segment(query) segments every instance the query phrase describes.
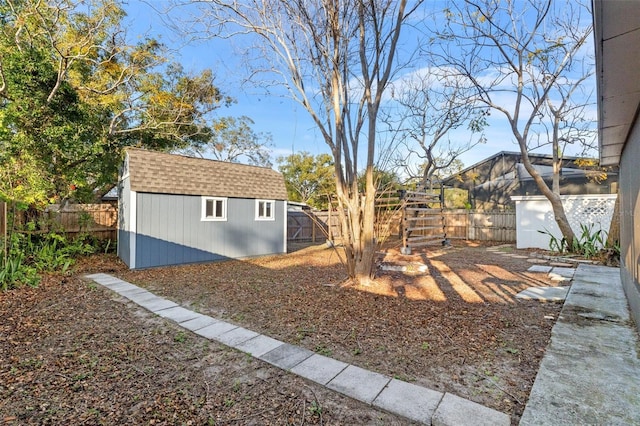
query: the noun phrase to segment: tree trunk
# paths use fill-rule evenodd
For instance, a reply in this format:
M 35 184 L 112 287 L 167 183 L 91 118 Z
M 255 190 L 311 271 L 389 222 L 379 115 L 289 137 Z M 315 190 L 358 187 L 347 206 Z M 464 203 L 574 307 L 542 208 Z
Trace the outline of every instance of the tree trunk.
M 522 161 L 525 168 L 532 177 L 542 194 L 548 199 L 551 204 L 555 219 L 556 222 L 567 244 L 567 250 L 573 251 L 574 241 L 576 238 L 568 220 L 559 194 L 551 190 L 547 184 L 542 178 L 536 169 L 534 168 L 529 159 L 525 144 L 521 140 L 520 145 L 522 157 Z
M 555 220 L 561 232 L 567 243 L 567 247 L 566 247 L 569 251 L 573 251 L 573 243 L 575 236 L 565 212 L 560 195 L 552 193 L 552 195 L 547 197 L 552 205 L 552 209 L 554 214 Z
M 375 206 L 375 188 L 371 192 L 367 191 L 363 194 L 344 188 L 338 191 L 338 214 L 340 219 L 342 239 L 345 250 L 347 275 L 354 285 L 370 285 L 374 274 L 374 263 L 376 247 L 374 236 Z M 366 175 L 367 182 L 373 188 L 373 168 Z M 337 178 L 339 186 L 341 181 Z

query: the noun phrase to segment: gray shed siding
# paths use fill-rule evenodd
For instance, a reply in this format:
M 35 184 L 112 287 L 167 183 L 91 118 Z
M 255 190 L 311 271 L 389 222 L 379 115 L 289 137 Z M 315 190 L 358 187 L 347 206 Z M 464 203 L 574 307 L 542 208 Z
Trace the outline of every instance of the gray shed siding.
M 635 320 L 636 325 L 640 330 L 640 169 L 637 164 L 640 157 L 640 120 L 636 120 L 622 153 L 620 167 L 620 219 L 621 277 L 624 289 Z
M 119 182 L 118 215 L 118 237 L 117 252 L 119 257 L 124 261 L 127 266 L 131 267 L 131 254 L 130 249 L 131 245 L 130 230 L 131 223 L 129 219 L 131 213 L 130 198 L 131 200 L 130 180 L 127 177 Z
M 136 221 L 137 225 L 135 255 L 135 268 L 144 268 L 158 266 L 203 262 L 286 252 L 285 224 L 286 220 L 285 201 L 275 201 L 275 221 L 255 221 L 255 199 L 227 198 L 227 221 L 201 221 L 202 196 L 195 196 L 145 193 L 137 193 L 136 210 Z

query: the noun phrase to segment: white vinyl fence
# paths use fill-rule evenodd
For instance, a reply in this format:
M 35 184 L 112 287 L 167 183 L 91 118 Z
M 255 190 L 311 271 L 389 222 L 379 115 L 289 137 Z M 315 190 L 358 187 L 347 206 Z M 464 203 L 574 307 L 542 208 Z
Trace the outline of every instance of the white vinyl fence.
M 559 242 L 562 235 L 556 223 L 551 204 L 545 196 L 512 196 L 516 204 L 516 240 L 517 248 L 534 248 L 549 249 L 550 235 L 538 231 L 550 232 Z M 591 228 L 592 233 L 598 230 L 609 231 L 615 206 L 616 194 L 594 194 L 590 195 L 569 195 L 561 196 L 566 215 L 573 230 L 578 236 L 582 234 L 581 224 Z

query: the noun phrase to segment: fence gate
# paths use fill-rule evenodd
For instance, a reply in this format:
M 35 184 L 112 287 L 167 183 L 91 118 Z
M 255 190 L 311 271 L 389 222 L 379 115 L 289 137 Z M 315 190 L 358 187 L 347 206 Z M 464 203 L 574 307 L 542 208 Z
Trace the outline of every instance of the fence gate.
M 406 191 L 403 201 L 402 218 L 402 248 L 401 250 L 403 254 L 411 254 L 411 249 L 417 247 L 436 244 L 444 245 L 447 241 L 446 230 L 446 223 L 443 208 L 442 198 L 440 194 L 432 193 L 410 191 Z

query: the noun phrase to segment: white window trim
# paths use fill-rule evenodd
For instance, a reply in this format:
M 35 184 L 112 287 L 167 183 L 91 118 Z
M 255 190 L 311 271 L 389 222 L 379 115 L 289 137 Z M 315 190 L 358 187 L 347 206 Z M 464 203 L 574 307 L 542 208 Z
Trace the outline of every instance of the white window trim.
M 228 204 L 227 202 L 227 198 L 221 197 L 207 197 L 203 196 L 201 203 L 201 221 L 227 221 L 227 208 Z M 223 201 L 223 211 L 222 217 L 206 217 L 206 207 L 207 201 L 211 201 L 209 200 L 216 201 Z
M 276 206 L 275 204 L 275 200 L 256 199 L 255 202 L 255 220 L 258 221 L 275 221 L 275 210 Z M 271 205 L 271 216 L 267 217 L 260 217 L 259 214 L 259 206 L 261 202 L 266 203 L 270 203 Z

